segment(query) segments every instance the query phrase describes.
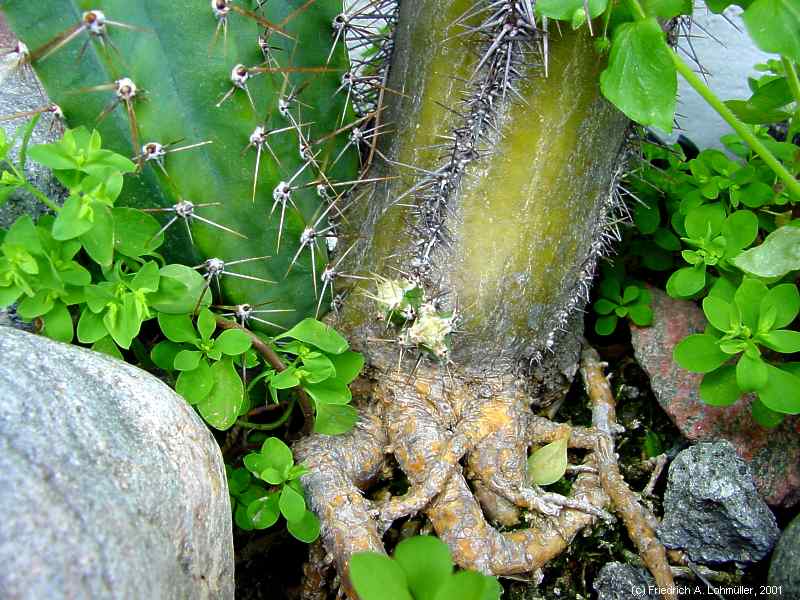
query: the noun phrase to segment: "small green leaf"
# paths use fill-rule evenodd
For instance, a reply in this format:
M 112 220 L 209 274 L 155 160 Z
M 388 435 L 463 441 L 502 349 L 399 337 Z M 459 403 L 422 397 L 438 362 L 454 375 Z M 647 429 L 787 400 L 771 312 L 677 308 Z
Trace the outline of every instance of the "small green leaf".
M 80 235 L 79 239 L 87 253 L 96 263 L 105 268 L 110 267 L 113 261 L 114 241 L 114 224 L 110 207 L 97 202 L 91 204 L 94 220 L 92 227 L 87 231 Z
M 742 323 L 748 327 L 753 331 L 757 331 L 760 311 L 760 306 L 762 301 L 769 292 L 765 284 L 754 279 L 745 278 L 740 285 L 734 296 L 734 301 L 740 313 Z
M 733 404 L 739 399 L 742 394 L 737 383 L 736 372 L 736 368 L 732 365 L 725 365 L 713 371 L 706 373 L 703 378 L 699 388 L 700 397 L 703 402 L 712 406 L 728 406 Z
M 707 373 L 717 369 L 730 358 L 728 354 L 721 351 L 716 338 L 708 334 L 693 334 L 680 341 L 673 350 L 673 359 L 683 368 L 689 371 L 701 373 Z
M 57 302 L 54 306 L 43 319 L 44 325 L 42 332 L 45 336 L 58 341 L 69 343 L 72 341 L 74 332 L 72 319 L 69 311 L 64 304 Z
M 739 389 L 745 392 L 757 391 L 763 387 L 767 381 L 767 371 L 766 364 L 762 359 L 750 356 L 745 352 L 740 357 L 736 367 L 736 381 Z
M 30 321 L 36 317 L 43 315 L 52 310 L 55 302 L 49 290 L 44 289 L 38 291 L 33 297 L 27 297 L 20 302 L 17 308 L 17 314 L 26 321 Z
M 281 440 L 275 437 L 269 437 L 263 443 L 261 449 L 261 453 L 267 460 L 267 465 L 277 470 L 283 474 L 287 473 L 289 469 L 293 466 L 294 461 L 291 449 Z
M 434 600 L 437 592 L 450 577 L 453 572 L 454 565 L 447 545 L 439 539 L 432 536 L 425 535 L 408 538 L 397 544 L 393 557 L 405 572 L 410 590 L 416 600 Z
M 623 293 L 623 304 L 630 304 L 639 297 L 640 292 L 640 288 L 634 284 L 630 286 L 626 287 Z
M 250 337 L 245 331 L 237 329 L 224 330 L 215 340 L 214 348 L 227 355 L 234 356 L 242 354 L 248 350 L 252 346 L 252 341 Z
M 758 341 L 769 348 L 778 352 L 787 354 L 790 353 L 800 352 L 800 331 L 781 329 L 762 334 L 758 337 Z
M 93 228 L 94 223 L 90 218 L 84 207 L 84 203 L 78 195 L 71 195 L 65 202 L 53 225 L 52 232 L 54 239 L 62 241 L 72 239 L 82 235 Z
M 197 404 L 197 408 L 204 420 L 216 429 L 225 430 L 231 427 L 239 415 L 244 399 L 244 387 L 240 377 L 235 368 L 231 359 L 226 358 L 211 365 L 211 373 L 213 380 L 213 386 L 209 394 L 202 401 Z
M 691 267 L 684 267 L 674 272 L 667 281 L 666 290 L 669 295 L 674 298 L 683 298 L 690 297 L 699 292 L 706 286 L 706 275 L 705 264 L 701 264 Z
M 499 599 L 502 589 L 496 579 L 486 576 L 474 571 L 459 571 L 446 580 L 434 600 L 485 600 L 490 598 L 494 600 Z
M 174 367 L 175 358 L 182 349 L 180 345 L 168 340 L 164 340 L 155 345 L 150 353 L 150 358 L 157 367 L 165 371 L 172 371 Z
M 171 315 L 163 313 L 159 313 L 157 317 L 161 330 L 168 339 L 176 343 L 187 342 L 198 342 L 198 336 L 191 319 L 188 314 Z
M 667 132 L 672 132 L 677 92 L 677 72 L 663 32 L 655 17 L 619 25 L 614 36 L 609 59 L 609 66 L 601 73 L 600 82 L 603 95 L 631 119 L 645 126 L 653 125 Z
M 794 284 L 786 283 L 788 284 L 781 284 L 769 289 L 760 301 L 760 314 L 763 314 L 771 310 L 775 310 L 775 317 L 771 328 L 779 329 L 787 326 L 792 323 L 800 311 L 800 293 Z
M 647 304 L 636 304 L 629 307 L 629 315 L 631 319 L 637 326 L 644 327 L 651 325 L 653 320 L 653 311 Z
M 594 305 L 594 311 L 600 315 L 608 315 L 616 309 L 617 305 L 605 298 L 600 298 Z
M 761 244 L 740 254 L 733 259 L 733 264 L 744 272 L 754 276 L 766 278 L 781 277 L 792 271 L 800 270 L 800 227 L 786 225 L 770 233 Z
M 202 359 L 203 353 L 199 351 L 191 350 L 181 350 L 176 354 L 173 366 L 174 369 L 180 371 L 191 371 L 197 368 L 199 363 Z
M 770 53 L 780 54 L 796 63 L 800 63 L 800 15 L 800 8 L 795 0 L 755 0 L 741 16 L 752 39 L 761 50 Z
M 154 292 L 158 289 L 159 285 L 160 274 L 158 264 L 153 261 L 149 261 L 141 266 L 129 284 L 130 289 L 145 292 Z
M 203 340 L 207 340 L 211 338 L 216 328 L 216 321 L 212 312 L 205 308 L 199 311 L 197 319 L 197 328 Z
M 279 485 L 283 483 L 287 480 L 285 474 L 272 467 L 267 467 L 257 475 L 265 481 L 273 485 Z
M 207 397 L 214 385 L 214 378 L 212 374 L 211 369 L 207 361 L 201 359 L 196 369 L 189 371 L 185 371 L 181 372 L 177 379 L 175 388 L 177 393 L 184 397 L 191 404 L 196 404 L 202 401 Z
M 305 501 L 302 495 L 289 486 L 284 484 L 280 495 L 279 506 L 281 512 L 288 522 L 302 520 L 306 509 Z
M 265 529 L 274 525 L 279 518 L 278 493 L 270 493 L 268 495 L 250 502 L 247 508 L 247 515 L 255 529 Z
M 731 304 L 720 298 L 713 296 L 709 296 L 703 299 L 702 305 L 704 313 L 706 317 L 713 327 L 722 332 L 728 332 L 731 328 Z
M 671 19 L 679 15 L 691 15 L 693 8 L 692 0 L 643 0 L 642 5 L 648 16 L 654 16 L 663 19 Z
M 118 359 L 119 360 L 125 360 L 117 345 L 110 336 L 106 336 L 93 344 L 91 348 L 95 351 L 100 352 Z
M 353 406 L 348 405 L 316 404 L 316 416 L 314 426 L 314 431 L 326 435 L 338 435 L 350 431 L 358 420 L 358 412 Z
M 125 256 L 136 258 L 153 253 L 164 241 L 164 233 L 158 234 L 161 226 L 153 216 L 140 210 L 126 207 L 115 207 L 111 209 L 114 225 L 114 248 L 116 252 Z M 193 270 L 192 271 L 202 278 L 200 274 Z
M 270 378 L 270 385 L 276 389 L 289 389 L 299 385 L 300 381 L 295 374 L 295 369 L 290 367 L 278 373 L 273 374 Z
M 528 476 L 531 482 L 537 485 L 549 485 L 561 479 L 566 471 L 567 463 L 567 459 L 568 437 L 562 437 L 540 448 L 531 454 L 528 460 Z
M 351 351 L 347 351 L 337 355 L 329 355 L 328 357 L 334 365 L 336 373 L 336 379 L 345 384 L 350 384 L 359 374 L 363 368 L 364 364 L 364 357 L 362 353 Z
M 346 339 L 334 329 L 312 318 L 306 318 L 288 331 L 276 337 L 275 340 L 288 338 L 298 340 L 305 343 L 310 344 L 330 354 L 340 354 L 347 350 L 349 345 Z
M 590 16 L 593 19 L 605 12 L 606 8 L 608 4 L 608 0 L 588 0 L 585 4 L 583 0 L 538 0 L 535 4 L 535 13 L 540 16 L 563 21 L 572 21 L 576 12 L 584 12 L 586 6 L 588 5 Z
M 721 235 L 725 237 L 726 243 L 725 256 L 733 256 L 738 253 L 741 249 L 750 245 L 755 239 L 758 233 L 758 220 L 756 216 L 752 211 L 746 210 L 739 210 L 727 217 L 722 227 Z
M 266 457 L 259 452 L 251 452 L 244 457 L 243 462 L 247 470 L 257 476 L 265 469 L 269 467 L 269 464 Z
M 290 534 L 301 542 L 308 543 L 312 543 L 319 537 L 320 531 L 320 524 L 319 520 L 313 512 L 306 510 L 302 518 L 296 521 L 287 521 L 287 528 Z
M 328 379 L 319 383 L 309 384 L 303 384 L 303 387 L 318 405 L 323 404 L 332 404 L 341 405 L 349 403 L 352 397 L 349 387 L 337 379 Z
M 313 353 L 319 356 L 307 356 L 303 358 L 303 369 L 306 373 L 303 378 L 304 382 L 310 384 L 319 383 L 336 375 L 336 370 L 331 360 L 327 356 L 317 353 Z
M 103 322 L 103 316 L 99 313 L 93 313 L 87 306 L 83 309 L 78 323 L 77 332 L 78 340 L 82 343 L 90 344 L 94 343 L 108 335 L 106 328 Z
M 754 420 L 763 427 L 769 429 L 773 429 L 782 423 L 784 419 L 784 415 L 776 412 L 768 408 L 756 397 L 751 404 L 751 412 Z
M 595 330 L 598 335 L 609 335 L 613 333 L 617 327 L 618 319 L 617 315 L 610 315 L 606 316 L 600 317 L 595 321 Z
M 774 366 L 770 364 L 766 364 L 768 374 L 767 383 L 758 392 L 758 396 L 766 407 L 776 412 L 788 414 L 800 414 L 800 378 L 786 370 Z
M 653 431 L 647 431 L 644 441 L 643 446 L 645 453 L 648 458 L 653 458 L 663 453 L 663 446 L 661 438 L 657 432 Z
M 414 600 L 409 592 L 407 580 L 405 573 L 399 564 L 387 556 L 372 552 L 360 552 L 353 554 L 350 564 L 350 579 L 356 592 L 361 600 Z
M 205 281 L 202 275 L 196 270 L 181 264 L 170 264 L 160 268 L 159 289 L 148 297 L 148 302 L 154 310 L 170 314 L 187 314 L 193 312 L 199 298 L 205 286 Z M 211 301 L 210 295 L 205 293 L 201 308 L 207 308 Z

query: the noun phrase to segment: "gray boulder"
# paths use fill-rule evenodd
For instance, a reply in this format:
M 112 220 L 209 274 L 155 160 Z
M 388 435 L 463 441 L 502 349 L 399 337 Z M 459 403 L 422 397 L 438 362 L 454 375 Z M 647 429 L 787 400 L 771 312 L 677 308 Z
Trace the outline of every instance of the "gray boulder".
M 679 453 L 669 468 L 668 483 L 664 499 L 664 518 L 658 529 L 659 538 L 667 547 L 684 549 L 692 560 L 701 563 L 719 563 L 732 561 L 746 563 L 759 561 L 770 552 L 780 533 L 774 516 L 757 492 L 748 466 L 736 453 L 732 445 L 726 441 L 710 443 L 700 443 Z
M 785 530 L 776 546 L 770 565 L 767 583 L 772 586 L 777 586 L 781 588 L 782 600 L 800 600 L 800 515 L 798 515 Z
M 114 358 L 0 326 L 0 515 L 0 597 L 8 599 L 111 598 L 183 599 L 188 598 L 232 598 L 234 561 L 229 499 L 223 461 L 214 439 L 190 406 L 158 379 Z
M 593 584 L 598 600 L 658 600 L 659 596 L 656 592 L 656 581 L 645 568 L 612 561 L 602 567 Z

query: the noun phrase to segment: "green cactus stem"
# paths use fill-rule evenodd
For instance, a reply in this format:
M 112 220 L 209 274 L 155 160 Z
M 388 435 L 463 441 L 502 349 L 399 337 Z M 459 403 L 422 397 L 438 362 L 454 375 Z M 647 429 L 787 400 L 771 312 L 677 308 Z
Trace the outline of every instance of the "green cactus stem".
M 272 258 L 241 263 L 219 278 L 224 304 L 270 304 L 295 311 L 275 314 L 273 321 L 284 328 L 315 312 L 318 304 L 312 272 L 318 276 L 328 259 L 323 237 L 314 240 L 314 269 L 308 245 L 299 252 L 303 232 L 314 222 L 318 231 L 327 228 L 327 219 L 319 219 L 334 198 L 348 188 L 335 183 L 356 180 L 359 159 L 353 146 L 347 148 L 348 130 L 330 136 L 357 118 L 346 104 L 347 91 L 339 88 L 350 66 L 344 42 L 334 36 L 332 22 L 342 9 L 341 0 L 267 2 L 261 11 L 245 0 L 179 0 L 167 3 L 156 0 L 100 0 L 95 4 L 74 0 L 53 0 L 46 3 L 4 0 L 0 5 L 13 28 L 32 51 L 33 65 L 51 99 L 62 108 L 68 126 L 98 127 L 108 148 L 140 159 L 142 170 L 126 184 L 121 203 L 142 208 L 169 208 L 187 200 L 180 211 L 164 211 L 164 222 L 179 217 L 168 229 L 167 258 L 196 266 L 214 257 L 226 262 L 265 256 Z M 135 87 L 122 99 L 117 82 L 128 80 Z M 183 223 L 185 216 L 193 217 L 189 229 Z M 258 155 L 260 175 L 254 177 Z

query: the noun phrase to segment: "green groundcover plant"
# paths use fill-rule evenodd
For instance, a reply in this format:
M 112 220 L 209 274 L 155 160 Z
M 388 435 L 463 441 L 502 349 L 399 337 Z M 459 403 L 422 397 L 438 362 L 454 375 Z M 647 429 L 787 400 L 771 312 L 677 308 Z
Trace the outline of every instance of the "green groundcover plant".
M 496 600 L 501 596 L 502 589 L 497 579 L 472 571 L 454 571 L 454 565 L 447 546 L 435 537 L 427 536 L 419 536 L 405 539 L 397 545 L 393 557 L 371 552 L 357 553 L 353 555 L 350 568 L 350 577 L 354 588 L 362 600 Z
M 364 366 L 363 355 L 352 351 L 341 334 L 311 317 L 278 335 L 256 334 L 222 316 L 228 308 L 212 305 L 211 281 L 189 265 L 167 264 L 159 250 L 164 241 L 162 225 L 147 211 L 115 205 L 127 175 L 136 171 L 132 160 L 103 148 L 100 133 L 82 128 L 67 131 L 59 142 L 27 147 L 37 117 L 17 132 L 20 147 L 16 164 L 8 159 L 15 142 L 0 134 L 0 156 L 4 169 L 0 180 L 2 201 L 18 188 L 33 194 L 53 211 L 34 222 L 30 216 L 21 216 L 0 236 L 0 308 L 16 305 L 16 315 L 54 340 L 84 345 L 151 370 L 173 386 L 213 429 L 224 430 L 236 426 L 254 430 L 276 428 L 286 423 L 301 389 L 313 405 L 315 431 L 332 435 L 350 430 L 357 418 L 348 387 Z M 319 520 L 307 508 L 299 478 L 305 471 L 301 465 L 295 465 L 290 448 L 275 436 L 265 439 L 260 451 L 244 456 L 244 468 L 228 469 L 236 523 L 245 530 L 272 527 L 282 514 L 292 536 L 310 543 L 319 535 Z M 64 206 L 59 206 L 25 180 L 23 173 L 28 158 L 50 168 L 65 190 Z M 248 422 L 247 414 L 258 405 L 286 403 L 282 418 L 270 425 Z M 256 343 L 267 346 L 283 365 L 278 369 L 253 348 Z

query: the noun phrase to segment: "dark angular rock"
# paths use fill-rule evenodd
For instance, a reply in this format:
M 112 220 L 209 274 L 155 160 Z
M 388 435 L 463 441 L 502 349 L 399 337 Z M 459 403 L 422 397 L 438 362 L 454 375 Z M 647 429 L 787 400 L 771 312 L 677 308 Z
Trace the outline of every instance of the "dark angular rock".
M 730 443 L 722 441 L 713 443 L 700 443 L 679 453 L 670 466 L 664 502 L 664 517 L 658 529 L 658 536 L 666 547 L 684 549 L 693 561 L 706 564 L 730 562 L 745 563 L 756 562 L 768 555 L 780 534 L 773 514 L 757 493 L 747 464 L 738 456 Z
M 739 456 L 749 463 L 757 488 L 766 501 L 771 505 L 790 507 L 800 502 L 800 417 L 787 417 L 782 425 L 772 430 L 763 428 L 752 419 L 749 405 L 750 399 L 746 397 L 730 407 L 717 407 L 706 405 L 700 400 L 698 390 L 702 375 L 686 372 L 672 360 L 673 347 L 683 338 L 693 333 L 702 332 L 706 324 L 704 314 L 694 303 L 670 298 L 661 290 L 650 288 L 653 299 L 654 322 L 652 326 L 645 328 L 631 327 L 632 342 L 637 360 L 650 377 L 652 387 L 659 403 L 685 437 L 691 441 L 727 440 L 733 444 Z
M 653 589 L 657 585 L 651 574 L 644 568 L 617 562 L 611 562 L 603 566 L 592 584 L 597 592 L 597 600 L 658 600 L 659 596 Z
M 771 562 L 767 581 L 769 585 L 781 587 L 781 600 L 800 600 L 800 515 L 798 515 L 785 530 L 776 546 Z

